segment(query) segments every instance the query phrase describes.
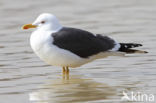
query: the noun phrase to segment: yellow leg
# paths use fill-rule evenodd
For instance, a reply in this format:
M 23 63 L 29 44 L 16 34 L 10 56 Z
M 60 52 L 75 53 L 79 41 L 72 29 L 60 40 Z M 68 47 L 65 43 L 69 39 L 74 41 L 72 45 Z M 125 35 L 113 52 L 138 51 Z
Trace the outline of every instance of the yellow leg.
M 66 72 L 69 76 L 69 69 L 70 68 L 66 67 Z
M 62 72 L 64 75 L 66 71 L 65 67 L 62 67 Z
M 69 69 L 70 68 L 66 67 L 66 77 L 68 81 L 69 79 Z
M 65 79 L 66 71 L 65 67 L 62 67 L 62 75 L 63 79 Z

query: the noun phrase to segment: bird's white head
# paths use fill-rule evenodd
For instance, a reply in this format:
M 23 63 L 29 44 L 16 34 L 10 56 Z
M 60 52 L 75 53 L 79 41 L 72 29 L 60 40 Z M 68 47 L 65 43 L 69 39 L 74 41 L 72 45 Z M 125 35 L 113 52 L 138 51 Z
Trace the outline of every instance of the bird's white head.
M 37 19 L 31 24 L 27 24 L 23 26 L 23 29 L 36 28 L 36 27 L 41 30 L 48 30 L 57 31 L 62 28 L 62 27 L 58 20 L 54 15 L 48 13 L 44 13 L 40 15 L 39 15 Z

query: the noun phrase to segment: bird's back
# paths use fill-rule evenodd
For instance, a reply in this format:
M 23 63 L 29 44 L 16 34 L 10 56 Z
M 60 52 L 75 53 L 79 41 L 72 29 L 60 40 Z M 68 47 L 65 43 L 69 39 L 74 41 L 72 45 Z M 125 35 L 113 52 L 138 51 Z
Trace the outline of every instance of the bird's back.
M 99 35 L 95 35 L 89 32 L 79 29 L 71 28 L 67 28 L 65 27 L 63 28 L 58 32 L 52 34 L 52 36 L 54 39 L 53 44 L 63 49 L 69 50 L 70 51 L 76 54 L 81 57 L 85 58 L 96 54 L 101 52 L 106 51 L 114 47 L 114 41 L 108 37 L 107 36 L 103 36 L 98 34 Z

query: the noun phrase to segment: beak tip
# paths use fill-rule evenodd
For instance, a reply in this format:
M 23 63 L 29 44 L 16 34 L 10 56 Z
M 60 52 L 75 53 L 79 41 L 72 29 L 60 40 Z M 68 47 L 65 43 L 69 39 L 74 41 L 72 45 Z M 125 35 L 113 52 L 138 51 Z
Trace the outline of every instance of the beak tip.
M 28 29 L 28 28 L 23 26 L 22 29 L 23 30 Z

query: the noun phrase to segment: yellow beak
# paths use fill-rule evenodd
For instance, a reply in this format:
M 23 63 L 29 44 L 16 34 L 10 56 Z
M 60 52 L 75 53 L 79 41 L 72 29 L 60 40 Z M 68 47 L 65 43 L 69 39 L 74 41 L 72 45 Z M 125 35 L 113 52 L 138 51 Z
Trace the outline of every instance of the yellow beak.
M 36 28 L 38 26 L 30 24 L 27 24 L 23 26 L 22 29 L 23 29 L 26 30 L 24 29 Z

